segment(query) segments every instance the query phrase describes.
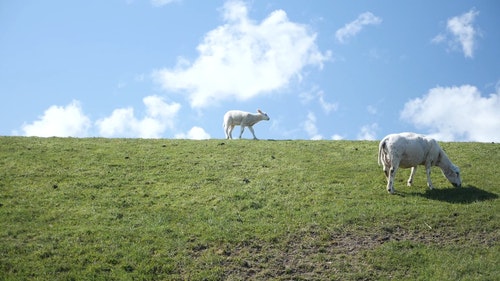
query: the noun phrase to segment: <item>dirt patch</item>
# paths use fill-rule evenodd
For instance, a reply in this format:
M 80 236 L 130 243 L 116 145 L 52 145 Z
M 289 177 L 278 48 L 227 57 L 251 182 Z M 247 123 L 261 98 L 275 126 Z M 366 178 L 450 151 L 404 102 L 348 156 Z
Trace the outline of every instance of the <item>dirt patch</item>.
M 465 240 L 473 239 L 481 246 L 491 246 L 498 243 L 498 235 L 491 233 L 471 233 L 465 236 L 445 234 L 437 232 L 410 231 L 400 226 L 370 230 L 361 230 L 354 232 L 331 232 L 319 231 L 314 229 L 291 235 L 284 241 L 277 241 L 273 243 L 261 241 L 255 241 L 238 245 L 232 249 L 227 249 L 222 252 L 227 257 L 223 263 L 227 279 L 236 280 L 259 280 L 266 279 L 289 280 L 315 280 L 322 279 L 335 280 L 336 276 L 350 276 L 358 280 L 373 280 L 377 276 L 371 276 L 367 269 L 371 266 L 366 259 L 364 253 L 392 241 L 407 241 L 429 245 L 443 246 L 452 244 L 459 245 Z

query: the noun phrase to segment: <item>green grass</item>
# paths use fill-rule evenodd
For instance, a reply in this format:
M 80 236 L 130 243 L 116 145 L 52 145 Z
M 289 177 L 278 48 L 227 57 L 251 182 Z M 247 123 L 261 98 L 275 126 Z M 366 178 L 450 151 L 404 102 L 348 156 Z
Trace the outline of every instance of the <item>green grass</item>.
M 495 280 L 500 276 L 499 217 L 500 176 L 497 170 L 500 165 L 500 145 L 487 143 L 441 143 L 449 156 L 462 170 L 463 188 L 452 188 L 437 167 L 433 169 L 434 190 L 427 190 L 424 169 L 418 171 L 412 187 L 405 187 L 410 170 L 399 170 L 395 181 L 396 195 L 388 195 L 382 168 L 377 166 L 377 141 L 286 141 L 212 140 L 204 141 L 170 140 L 40 138 L 0 137 L 0 280 L 320 280 Z

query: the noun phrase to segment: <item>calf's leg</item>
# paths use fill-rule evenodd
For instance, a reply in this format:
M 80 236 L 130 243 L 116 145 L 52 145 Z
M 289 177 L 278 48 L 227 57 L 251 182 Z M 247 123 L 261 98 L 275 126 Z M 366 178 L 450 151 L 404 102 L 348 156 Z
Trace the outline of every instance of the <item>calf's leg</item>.
M 254 130 L 252 126 L 248 126 L 248 127 L 251 132 L 253 136 L 254 140 L 258 140 L 257 139 L 255 135 Z
M 383 170 L 386 177 L 386 180 L 389 180 L 389 172 L 388 165 L 387 167 L 384 163 L 383 166 Z
M 417 167 L 417 166 L 413 167 L 412 166 L 410 176 L 407 182 L 407 186 L 412 186 L 413 181 L 415 173 L 416 173 Z
M 235 126 L 233 125 L 229 125 L 226 130 L 227 139 L 232 139 L 232 132 Z
M 427 183 L 428 187 L 432 190 L 434 188 L 432 184 L 431 177 L 431 167 L 429 166 L 430 167 L 426 167 Z
M 388 179 L 387 190 L 390 194 L 394 194 L 394 180 L 396 172 L 398 167 L 396 166 L 391 166 L 390 170 L 389 171 L 389 175 Z
M 245 128 L 245 126 L 241 125 L 241 128 L 239 138 L 241 139 L 243 133 Z

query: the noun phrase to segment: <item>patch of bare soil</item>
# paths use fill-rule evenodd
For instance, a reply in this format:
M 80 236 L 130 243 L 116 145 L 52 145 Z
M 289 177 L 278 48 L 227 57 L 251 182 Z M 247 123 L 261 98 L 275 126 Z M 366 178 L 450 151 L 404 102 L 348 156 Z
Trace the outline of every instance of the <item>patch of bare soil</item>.
M 342 279 L 349 276 L 357 280 L 372 280 L 377 278 L 368 270 L 370 266 L 362 252 L 374 249 L 390 241 L 408 241 L 430 245 L 443 246 L 453 244 L 459 245 L 464 242 L 474 240 L 476 244 L 490 246 L 498 243 L 498 235 L 493 233 L 471 233 L 465 236 L 461 236 L 430 231 L 409 231 L 400 226 L 386 228 L 382 228 L 374 230 L 363 230 L 351 232 L 326 233 L 322 231 L 310 230 L 290 236 L 287 240 L 274 243 L 258 241 L 239 245 L 233 249 L 224 250 L 225 259 L 224 264 L 226 279 L 231 280 L 261 280 L 265 279 L 286 280 L 316 280 L 325 279 L 329 280 Z

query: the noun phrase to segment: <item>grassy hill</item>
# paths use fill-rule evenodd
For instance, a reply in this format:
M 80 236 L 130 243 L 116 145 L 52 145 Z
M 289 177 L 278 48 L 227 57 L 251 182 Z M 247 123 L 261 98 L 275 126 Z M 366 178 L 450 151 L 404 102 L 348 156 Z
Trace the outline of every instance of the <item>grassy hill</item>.
M 399 170 L 395 182 L 396 195 L 387 194 L 382 169 L 377 164 L 377 141 L 288 141 L 210 140 L 205 141 L 167 140 L 43 138 L 0 137 L 0 280 L 320 280 L 495 280 L 500 276 L 500 250 L 499 243 L 500 145 L 488 143 L 441 143 L 450 159 L 462 169 L 463 188 L 452 188 L 437 168 L 433 168 L 434 191 L 427 190 L 424 169 L 417 171 L 413 188 L 405 185 L 410 170 Z

